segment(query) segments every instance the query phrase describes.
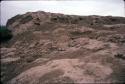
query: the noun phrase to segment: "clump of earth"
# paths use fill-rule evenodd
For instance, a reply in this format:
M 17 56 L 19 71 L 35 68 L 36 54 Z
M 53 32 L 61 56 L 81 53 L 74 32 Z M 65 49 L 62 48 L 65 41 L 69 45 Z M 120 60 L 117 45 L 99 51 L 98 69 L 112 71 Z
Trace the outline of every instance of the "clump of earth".
M 67 15 L 56 13 L 52 13 L 39 11 L 37 12 L 29 12 L 25 14 L 21 15 L 17 15 L 9 19 L 6 26 L 11 30 L 13 34 L 13 38 L 7 42 L 1 44 L 1 82 L 4 84 L 48 84 L 55 83 L 60 84 L 67 83 L 65 84 L 73 83 L 71 84 L 84 83 L 125 83 L 125 26 L 125 17 L 99 16 L 85 16 Z

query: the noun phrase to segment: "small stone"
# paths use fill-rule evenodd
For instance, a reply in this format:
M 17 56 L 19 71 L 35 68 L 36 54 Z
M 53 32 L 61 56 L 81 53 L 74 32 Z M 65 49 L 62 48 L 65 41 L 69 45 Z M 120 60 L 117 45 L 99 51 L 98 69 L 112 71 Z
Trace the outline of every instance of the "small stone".
M 58 48 L 58 51 L 65 51 L 65 49 L 63 48 Z

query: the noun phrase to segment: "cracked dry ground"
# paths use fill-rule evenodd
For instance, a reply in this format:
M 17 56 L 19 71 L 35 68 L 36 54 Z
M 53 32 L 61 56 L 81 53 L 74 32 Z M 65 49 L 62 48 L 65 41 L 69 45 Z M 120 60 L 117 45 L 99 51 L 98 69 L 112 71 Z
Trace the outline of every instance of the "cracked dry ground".
M 80 26 L 76 24 L 75 25 L 65 24 L 58 23 L 58 24 L 54 23 L 55 25 L 48 23 L 49 27 L 53 27 L 53 30 L 49 30 L 49 28 L 39 30 L 37 29 L 32 31 L 28 31 L 28 30 L 22 33 L 15 36 L 7 43 L 2 44 L 1 51 L 1 80 L 3 84 L 49 84 L 58 83 L 56 84 L 70 83 L 74 84 L 81 83 L 124 83 L 125 81 L 125 34 L 121 32 L 125 32 L 125 24 L 122 24 L 103 25 L 103 29 L 99 29 L 91 27 Z M 121 30 L 116 28 L 120 25 Z M 109 28 L 113 26 L 115 29 Z

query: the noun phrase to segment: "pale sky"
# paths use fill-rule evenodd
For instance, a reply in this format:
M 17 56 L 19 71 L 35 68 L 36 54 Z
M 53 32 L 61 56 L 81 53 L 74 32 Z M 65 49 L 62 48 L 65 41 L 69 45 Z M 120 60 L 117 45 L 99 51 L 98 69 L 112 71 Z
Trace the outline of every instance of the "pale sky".
M 5 25 L 8 19 L 18 14 L 23 14 L 27 12 L 42 11 L 58 13 L 68 14 L 75 15 L 96 15 L 109 16 L 107 15 L 116 16 L 120 16 L 124 17 L 124 5 L 123 0 L 67 0 L 69 1 L 63 0 L 59 1 L 55 0 L 54 2 L 54 0 L 50 0 L 46 1 L 45 0 L 41 1 L 40 0 L 36 1 L 38 0 L 32 1 L 32 0 L 30 1 L 26 0 L 28 1 L 4 1 L 0 2 L 1 10 L 0 9 L 1 13 L 0 12 L 1 16 L 1 24 L 4 25 Z

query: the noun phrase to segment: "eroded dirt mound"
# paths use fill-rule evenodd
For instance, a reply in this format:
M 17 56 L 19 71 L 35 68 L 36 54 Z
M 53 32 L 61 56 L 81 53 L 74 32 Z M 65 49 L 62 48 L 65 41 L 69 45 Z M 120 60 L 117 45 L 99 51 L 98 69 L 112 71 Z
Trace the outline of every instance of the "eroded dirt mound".
M 85 16 L 65 15 L 61 14 L 49 13 L 41 11 L 36 12 L 29 12 L 23 15 L 18 15 L 8 20 L 7 25 L 12 31 L 14 36 L 9 42 L 1 44 L 1 82 L 4 84 L 46 84 L 57 83 L 61 84 L 66 83 L 71 83 L 75 84 L 80 83 L 124 83 L 125 81 L 125 32 L 125 17 L 97 16 Z

